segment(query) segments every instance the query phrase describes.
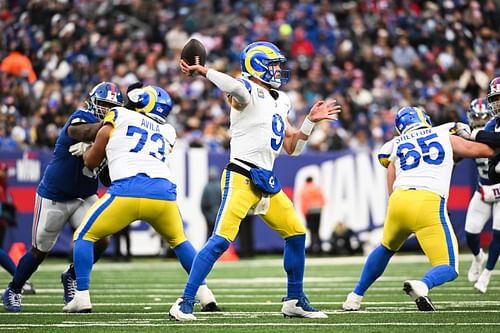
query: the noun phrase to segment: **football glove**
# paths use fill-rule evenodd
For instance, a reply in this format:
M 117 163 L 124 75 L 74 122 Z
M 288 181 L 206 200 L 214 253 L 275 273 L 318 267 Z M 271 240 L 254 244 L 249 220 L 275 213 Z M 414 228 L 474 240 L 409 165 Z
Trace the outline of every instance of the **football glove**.
M 68 150 L 74 156 L 81 156 L 88 150 L 91 145 L 91 143 L 83 142 L 78 142 L 78 143 L 71 145 Z
M 467 140 L 470 139 L 471 135 L 471 129 L 469 125 L 464 123 L 458 122 L 456 122 L 455 125 L 454 130 L 455 134 Z

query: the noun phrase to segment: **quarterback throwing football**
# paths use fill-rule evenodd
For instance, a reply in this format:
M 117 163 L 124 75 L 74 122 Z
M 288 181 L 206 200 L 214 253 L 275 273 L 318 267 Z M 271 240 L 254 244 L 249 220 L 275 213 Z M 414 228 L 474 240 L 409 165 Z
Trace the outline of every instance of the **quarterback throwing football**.
M 278 178 L 273 174 L 273 164 L 283 147 L 288 154 L 297 155 L 301 153 L 316 122 L 336 119 L 336 115 L 340 110 L 340 106 L 332 102 L 319 101 L 314 104 L 299 130 L 292 127 L 286 117 L 291 107 L 289 96 L 277 89 L 289 80 L 289 71 L 284 69 L 286 59 L 277 46 L 269 42 L 255 42 L 248 45 L 240 54 L 242 77 L 235 79 L 225 74 L 198 64 L 189 66 L 183 59 L 180 64 L 183 74 L 197 73 L 205 77 L 228 95 L 228 100 L 231 106 L 230 117 L 231 123 L 230 162 L 224 170 L 221 181 L 222 201 L 217 217 L 214 232 L 195 259 L 183 294 L 170 309 L 170 317 L 179 320 L 194 320 L 193 310 L 196 292 L 216 261 L 227 249 L 238 233 L 240 222 L 250 212 L 261 215 L 264 221 L 285 239 L 284 254 L 284 266 L 288 279 L 287 295 L 282 306 L 282 313 L 286 316 L 313 318 L 326 318 L 327 315 L 311 306 L 303 290 L 303 281 L 305 258 L 305 229 L 298 217 L 289 198 L 281 189 Z

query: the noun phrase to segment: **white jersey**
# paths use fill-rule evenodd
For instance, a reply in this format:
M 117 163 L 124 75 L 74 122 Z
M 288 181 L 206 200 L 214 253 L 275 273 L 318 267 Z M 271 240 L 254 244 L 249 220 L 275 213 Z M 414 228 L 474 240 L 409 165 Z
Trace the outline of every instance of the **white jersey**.
M 112 108 L 105 118 L 103 122 L 112 124 L 114 128 L 106 147 L 106 153 L 108 164 L 110 177 L 112 181 L 130 177 L 143 173 L 147 175 L 151 178 L 163 178 L 173 182 L 166 155 L 170 153 L 174 145 L 176 137 L 175 129 L 169 124 L 161 124 L 146 116 L 137 112 L 121 107 Z
M 389 161 L 393 162 L 396 170 L 396 178 L 392 189 L 401 188 L 406 189 L 411 188 L 428 190 L 436 193 L 443 197 L 447 198 L 451 179 L 452 171 L 454 163 L 453 158 L 453 152 L 449 135 L 449 129 L 443 126 L 431 128 L 419 129 L 394 138 L 382 146 L 379 154 L 379 158 L 386 157 Z
M 280 152 L 284 141 L 286 126 L 286 118 L 290 109 L 291 105 L 289 97 L 283 91 L 273 90 L 273 94 L 276 94 L 276 100 L 268 90 L 246 79 L 242 79 L 251 96 L 249 104 L 245 108 L 240 111 L 232 108 L 230 114 L 231 124 L 230 129 L 232 138 L 230 143 L 231 151 L 230 155 L 231 159 L 237 158 L 254 164 L 260 167 L 268 170 L 272 170 L 276 158 Z

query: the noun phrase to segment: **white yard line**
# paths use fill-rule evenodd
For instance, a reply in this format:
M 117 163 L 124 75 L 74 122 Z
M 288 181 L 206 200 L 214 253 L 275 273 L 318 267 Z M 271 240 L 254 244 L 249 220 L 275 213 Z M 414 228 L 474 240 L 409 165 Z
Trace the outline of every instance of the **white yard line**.
M 179 269 L 179 263 L 176 261 L 164 261 L 166 262 L 142 263 L 112 263 L 106 262 L 98 263 L 94 266 L 94 270 L 99 271 L 122 271 L 142 269 Z M 267 267 L 283 267 L 283 259 L 254 259 L 252 260 L 242 260 L 235 262 L 217 262 L 216 266 L 222 268 L 242 267 L 246 268 Z M 317 258 L 306 258 L 306 266 L 318 266 L 363 264 L 367 258 L 363 256 L 354 256 L 352 257 L 339 257 Z M 396 255 L 391 260 L 392 265 L 400 263 L 428 263 L 427 256 L 423 255 Z M 38 271 L 64 271 L 68 266 L 67 264 L 50 264 L 48 265 L 41 265 Z M 471 259 L 471 254 L 461 254 L 459 260 L 469 262 Z
M 246 317 L 277 316 L 282 317 L 282 313 L 277 311 L 273 312 L 258 312 L 249 311 L 245 312 L 194 312 L 197 316 L 202 317 L 219 318 Z M 342 310 L 330 311 L 323 311 L 328 314 L 339 315 L 373 314 L 383 314 L 396 315 L 406 313 L 419 313 L 412 304 L 410 309 L 402 311 L 400 307 L 384 308 L 392 311 L 380 311 L 378 307 L 373 310 L 366 310 L 354 312 L 347 312 Z M 88 315 L 93 317 L 98 316 L 110 316 L 108 315 L 119 316 L 121 315 L 126 316 L 166 316 L 166 311 L 161 312 L 143 312 L 139 313 L 123 312 L 95 312 Z M 485 310 L 475 309 L 474 311 L 468 310 L 440 310 L 434 314 L 462 313 L 498 313 L 498 310 Z M 67 317 L 73 315 L 61 312 L 36 312 L 36 316 L 63 316 Z M 0 312 L 0 316 L 28 316 L 32 317 L 34 313 L 32 312 L 11 313 L 5 312 Z M 161 320 L 165 320 L 165 318 L 148 318 L 144 319 L 140 318 L 116 318 L 121 321 L 125 320 L 130 321 L 152 320 L 156 321 Z
M 363 323 L 322 323 L 310 322 L 306 323 L 302 322 L 285 323 L 281 322 L 271 323 L 206 323 L 184 322 L 180 323 L 172 322 L 162 324 L 158 323 L 125 323 L 103 322 L 80 322 L 76 323 L 46 324 L 3 324 L 0 329 L 17 327 L 18 328 L 47 327 L 58 327 L 62 328 L 75 327 L 154 327 L 191 326 L 224 327 L 267 327 L 271 326 L 310 327 L 354 327 L 359 326 L 363 327 L 376 326 L 427 326 L 476 326 L 481 327 L 496 326 L 500 326 L 500 322 L 485 323 L 483 322 L 462 322 L 444 323 L 422 322 L 385 322 Z

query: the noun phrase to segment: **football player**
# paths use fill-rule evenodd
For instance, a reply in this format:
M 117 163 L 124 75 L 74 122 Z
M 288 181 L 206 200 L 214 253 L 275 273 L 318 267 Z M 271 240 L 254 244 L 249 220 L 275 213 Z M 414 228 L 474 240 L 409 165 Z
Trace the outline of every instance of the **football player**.
M 488 256 L 484 270 L 479 274 L 484 259 L 483 254 L 480 250 L 479 239 L 479 235 L 484 223 L 475 225 L 480 228 L 474 228 L 471 233 L 467 233 L 467 240 L 469 245 L 475 255 L 469 274 L 469 280 L 473 281 L 477 280 L 474 285 L 475 289 L 482 293 L 486 292 L 494 268 L 498 259 L 500 252 L 500 223 L 493 212 L 493 238 L 489 246 L 488 252 Z M 500 148 L 500 77 L 495 77 L 489 84 L 487 94 L 487 100 L 489 108 L 494 118 L 489 121 L 484 128 L 478 128 L 472 131 L 470 139 L 487 144 L 496 148 Z M 494 202 L 494 208 L 500 199 L 500 153 L 489 160 L 488 176 L 490 181 L 490 185 L 485 185 L 480 188 L 482 197 L 487 201 Z
M 230 161 L 223 172 L 221 181 L 222 201 L 219 209 L 213 234 L 196 257 L 183 294 L 173 305 L 169 311 L 171 318 L 178 320 L 195 320 L 193 313 L 196 292 L 216 261 L 227 249 L 238 233 L 240 222 L 250 212 L 261 215 L 265 222 L 285 239 L 284 254 L 284 266 L 288 279 L 288 291 L 281 310 L 285 316 L 312 318 L 326 318 L 327 315 L 311 306 L 303 290 L 303 281 L 305 258 L 305 228 L 298 217 L 291 201 L 281 189 L 278 178 L 273 173 L 273 164 L 283 147 L 288 154 L 297 155 L 301 153 L 316 123 L 322 120 L 334 120 L 341 107 L 334 102 L 317 101 L 312 107 L 299 130 L 290 125 L 287 116 L 291 108 L 290 100 L 286 93 L 277 89 L 289 80 L 290 71 L 285 69 L 286 58 L 276 46 L 269 42 L 255 42 L 248 45 L 240 54 L 242 77 L 238 79 L 200 65 L 189 65 L 182 59 L 180 64 L 183 74 L 197 73 L 205 77 L 228 95 L 228 100 L 231 107 L 230 116 L 231 124 Z
M 82 154 L 86 166 L 91 169 L 98 167 L 107 156 L 110 176 L 112 182 L 107 193 L 96 202 L 85 215 L 81 224 L 74 234 L 74 261 L 77 283 L 75 298 L 62 309 L 66 312 L 90 312 L 92 308 L 89 291 L 94 243 L 121 230 L 135 220 L 146 220 L 163 238 L 175 252 L 185 270 L 189 273 L 196 252 L 193 246 L 185 237 L 182 220 L 176 201 L 176 187 L 169 168 L 167 156 L 173 148 L 176 138 L 175 129 L 165 121 L 172 107 L 172 100 L 166 91 L 159 87 L 149 86 L 142 88 L 140 84 L 129 88 L 127 108 L 121 107 L 112 108 L 104 120 L 104 124 L 97 134 L 94 144 L 82 148 L 75 154 Z M 217 310 L 215 299 L 209 288 L 204 284 L 198 295 L 205 310 Z
M 37 190 L 32 231 L 32 247 L 20 260 L 14 276 L 3 294 L 3 303 L 6 311 L 17 312 L 22 311 L 21 300 L 21 291 L 24 284 L 37 269 L 53 247 L 66 222 L 70 223 L 73 228 L 78 228 L 84 214 L 98 198 L 97 193 L 98 183 L 97 170 L 87 168 L 80 157 L 74 156 L 68 151 L 69 147 L 80 141 L 92 141 L 101 126 L 101 122 L 110 107 L 123 105 L 123 99 L 122 94 L 116 84 L 109 82 L 101 82 L 93 88 L 88 97 L 86 109 L 78 109 L 71 115 L 61 131 L 56 143 L 52 158 L 47 167 Z M 75 288 L 75 274 L 72 264 L 61 276 L 64 289 L 64 301 L 68 302 L 72 299 Z M 107 241 L 103 240 L 96 249 L 95 259 L 98 259 L 107 246 Z
M 408 280 L 404 282 L 403 289 L 416 303 L 420 311 L 436 311 L 428 295 L 430 289 L 455 279 L 458 275 L 458 244 L 448 214 L 446 204 L 454 162 L 452 157 L 489 157 L 494 155 L 494 150 L 487 145 L 465 140 L 458 136 L 450 135 L 451 130 L 459 135 L 470 135 L 468 124 L 452 123 L 453 129 L 449 126 L 432 127 L 430 119 L 422 109 L 414 107 L 404 107 L 398 111 L 395 120 L 396 131 L 399 135 L 382 146 L 378 156 L 381 164 L 388 169 L 388 190 L 390 194 L 385 222 L 382 243 L 369 254 L 356 287 L 343 304 L 343 309 L 347 311 L 359 310 L 363 296 L 372 283 L 383 273 L 391 257 L 399 250 L 410 234 L 414 233 L 419 243 L 433 267 L 419 280 Z
M 475 160 L 478 173 L 478 186 L 469 204 L 466 217 L 465 227 L 467 243 L 472 252 L 473 256 L 472 263 L 468 272 L 468 280 L 477 284 L 474 286 L 481 292 L 486 292 L 490 274 L 484 273 L 488 276 L 487 283 L 483 276 L 482 282 L 477 283 L 482 271 L 482 265 L 487 258 L 480 246 L 480 234 L 488 220 L 493 216 L 493 230 L 500 230 L 500 199 L 487 194 L 492 193 L 491 187 L 495 183 L 488 179 L 488 158 L 479 158 Z M 492 116 L 486 99 L 479 98 L 473 100 L 467 113 L 469 124 L 473 129 L 483 129 Z

